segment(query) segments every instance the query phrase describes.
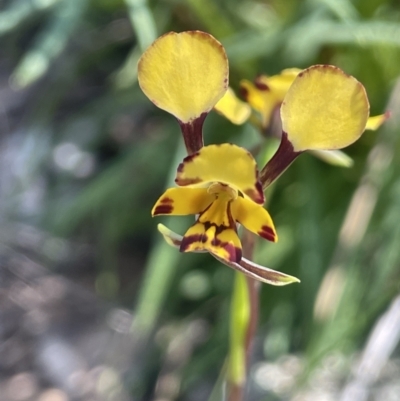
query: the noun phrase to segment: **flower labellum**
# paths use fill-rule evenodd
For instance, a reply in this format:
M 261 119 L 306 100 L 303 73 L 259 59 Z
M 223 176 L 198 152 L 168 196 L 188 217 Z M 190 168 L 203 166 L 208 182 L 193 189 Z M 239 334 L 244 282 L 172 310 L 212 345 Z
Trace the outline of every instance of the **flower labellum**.
M 179 215 L 199 215 L 195 224 L 191 226 L 183 237 L 180 246 L 181 252 L 188 252 L 207 251 L 219 258 L 229 262 L 239 263 L 242 257 L 242 250 L 240 240 L 237 233 L 237 223 L 242 224 L 245 228 L 262 237 L 273 242 L 277 241 L 277 235 L 270 215 L 263 207 L 264 197 L 258 177 L 258 172 L 254 158 L 247 150 L 232 144 L 205 146 L 198 152 L 185 158 L 178 168 L 175 182 L 179 187 L 168 189 L 159 199 L 154 206 L 152 212 L 153 216 L 162 214 Z

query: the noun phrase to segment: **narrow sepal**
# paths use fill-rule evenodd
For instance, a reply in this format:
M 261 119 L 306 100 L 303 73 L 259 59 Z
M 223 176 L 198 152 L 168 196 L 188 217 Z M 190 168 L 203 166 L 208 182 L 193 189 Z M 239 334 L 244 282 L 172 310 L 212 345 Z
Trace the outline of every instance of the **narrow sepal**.
M 156 202 L 152 210 L 152 216 L 163 215 L 187 215 L 198 214 L 202 212 L 213 202 L 215 198 L 213 195 L 209 194 L 206 188 L 169 188 L 164 193 Z
M 273 222 L 268 212 L 260 205 L 256 204 L 250 200 L 240 197 L 239 197 L 234 201 L 232 202 L 231 209 L 232 217 L 247 229 L 263 238 L 273 242 L 277 242 L 278 238 Z

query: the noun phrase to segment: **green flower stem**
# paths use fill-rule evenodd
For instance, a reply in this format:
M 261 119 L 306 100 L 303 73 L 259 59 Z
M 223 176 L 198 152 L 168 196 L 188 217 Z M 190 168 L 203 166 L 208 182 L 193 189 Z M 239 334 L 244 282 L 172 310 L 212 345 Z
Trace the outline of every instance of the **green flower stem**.
M 247 369 L 247 356 L 246 343 L 248 328 L 251 317 L 251 308 L 248 284 L 244 275 L 236 271 L 231 308 L 230 341 L 229 365 L 228 367 L 229 401 L 239 401 L 243 399 L 243 392 L 246 381 Z
M 231 307 L 230 347 L 229 366 L 228 370 L 229 394 L 229 401 L 239 401 L 243 399 L 247 375 L 247 370 L 249 363 L 251 352 L 251 347 L 257 327 L 259 310 L 259 285 L 260 283 L 237 272 L 235 275 L 235 281 Z M 242 239 L 243 253 L 246 258 L 252 258 L 255 242 L 255 236 L 245 229 Z

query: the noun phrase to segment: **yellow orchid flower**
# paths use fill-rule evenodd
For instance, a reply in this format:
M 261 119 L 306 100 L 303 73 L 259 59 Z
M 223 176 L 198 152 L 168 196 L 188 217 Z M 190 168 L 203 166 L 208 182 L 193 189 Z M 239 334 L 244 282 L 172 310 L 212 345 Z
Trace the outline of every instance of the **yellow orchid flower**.
M 247 150 L 232 144 L 207 145 L 197 153 L 186 157 L 178 168 L 175 181 L 178 187 L 168 189 L 158 200 L 151 211 L 153 216 L 162 214 L 177 215 L 199 215 L 194 225 L 191 226 L 183 237 L 180 247 L 181 252 L 207 251 L 228 262 L 240 262 L 242 255 L 241 243 L 237 234 L 237 223 L 242 224 L 245 228 L 262 237 L 273 242 L 277 241 L 277 235 L 270 215 L 263 207 L 264 197 L 255 160 Z
M 252 232 L 270 241 L 277 241 L 277 236 L 271 217 L 263 207 L 264 199 L 263 190 L 269 185 L 305 150 L 321 151 L 344 148 L 358 139 L 366 128 L 369 115 L 369 104 L 364 88 L 359 82 L 336 67 L 327 65 L 316 65 L 302 71 L 290 70 L 284 73 L 285 83 L 281 77 L 264 82 L 260 79 L 259 86 L 268 85 L 282 97 L 281 116 L 283 130 L 280 145 L 275 154 L 259 173 L 254 158 L 247 150 L 232 144 L 211 145 L 203 146 L 202 125 L 209 111 L 222 99 L 228 88 L 228 62 L 222 45 L 210 35 L 199 31 L 178 33 L 171 32 L 156 40 L 144 53 L 138 63 L 138 80 L 143 91 L 155 105 L 174 115 L 178 120 L 189 155 L 178 166 L 175 183 L 178 187 L 167 189 L 152 208 L 152 215 L 198 215 L 196 220 L 182 238 L 162 225 L 158 227 L 168 244 L 179 247 L 181 252 L 208 252 L 227 265 L 261 281 L 282 286 L 298 279 L 255 264 L 242 257 L 241 243 L 237 233 L 239 223 Z M 233 92 L 229 91 L 222 104 L 241 114 L 240 120 L 245 120 L 248 113 L 243 105 L 235 107 Z
M 264 196 L 255 160 L 247 150 L 232 144 L 203 146 L 202 125 L 207 114 L 223 96 L 228 88 L 228 61 L 224 49 L 220 43 L 210 35 L 199 31 L 190 31 L 179 33 L 170 32 L 156 40 L 144 53 L 138 63 L 138 79 L 140 87 L 148 98 L 157 106 L 175 116 L 178 120 L 189 156 L 178 166 L 176 180 L 177 187 L 167 189 L 154 205 L 151 215 L 198 215 L 196 221 L 182 237 L 174 233 L 165 226 L 159 225 L 159 229 L 167 243 L 179 248 L 181 252 L 208 252 L 221 262 L 258 280 L 275 285 L 282 285 L 300 281 L 296 278 L 258 265 L 242 257 L 242 247 L 237 231 L 239 224 L 258 235 L 271 241 L 277 241 L 277 236 L 270 214 L 263 208 Z M 234 114 L 243 120 L 247 119 L 250 112 L 249 106 L 244 103 L 245 107 L 235 107 Z

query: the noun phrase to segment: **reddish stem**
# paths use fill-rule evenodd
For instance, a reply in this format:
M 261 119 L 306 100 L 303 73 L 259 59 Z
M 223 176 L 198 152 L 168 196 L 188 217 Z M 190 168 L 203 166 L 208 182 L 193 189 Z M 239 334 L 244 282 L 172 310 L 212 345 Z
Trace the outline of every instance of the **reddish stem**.
M 202 129 L 205 118 L 207 115 L 207 113 L 202 113 L 199 117 L 192 121 L 187 123 L 182 122 L 178 120 L 183 136 L 184 141 L 188 155 L 191 155 L 196 153 L 204 146 Z

